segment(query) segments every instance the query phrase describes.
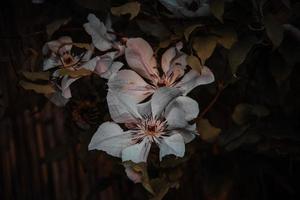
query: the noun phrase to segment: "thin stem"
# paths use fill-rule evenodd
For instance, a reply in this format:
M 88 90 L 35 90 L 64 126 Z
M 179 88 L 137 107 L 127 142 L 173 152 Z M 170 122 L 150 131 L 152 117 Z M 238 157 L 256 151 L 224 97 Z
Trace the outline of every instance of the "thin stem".
M 225 88 L 223 84 L 224 83 L 219 83 L 218 86 L 218 91 L 215 96 L 208 105 L 200 114 L 198 118 L 200 119 L 203 118 L 203 117 L 211 108 L 215 103 L 224 89 Z

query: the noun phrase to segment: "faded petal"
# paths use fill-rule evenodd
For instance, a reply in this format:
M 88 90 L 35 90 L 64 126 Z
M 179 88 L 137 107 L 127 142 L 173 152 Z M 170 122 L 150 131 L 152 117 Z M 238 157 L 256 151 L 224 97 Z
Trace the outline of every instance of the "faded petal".
M 141 183 L 142 181 L 142 177 L 141 173 L 136 172 L 129 166 L 124 165 L 126 174 L 129 179 L 135 183 Z
M 98 61 L 96 66 L 95 71 L 100 77 L 108 79 L 114 74 L 118 72 L 123 65 L 123 63 L 119 62 L 114 62 L 114 59 L 118 56 L 118 52 L 109 52 L 109 53 L 102 55 Z
M 153 55 L 153 51 L 151 47 L 146 41 L 141 38 L 131 38 L 133 39 L 128 39 L 126 44 L 125 53 L 126 60 L 129 66 L 135 71 L 145 78 L 150 80 L 154 83 L 158 77 L 158 72 L 156 66 L 157 64 L 155 59 Z
M 139 114 L 137 109 L 137 105 L 132 97 L 127 94 L 122 94 L 115 91 L 109 90 L 108 94 L 107 95 L 107 102 L 109 110 L 111 117 L 115 122 L 122 123 L 129 123 L 136 122 L 136 119 L 141 118 L 140 114 Z
M 57 91 L 53 93 L 48 95 L 45 95 L 49 100 L 57 106 L 61 107 L 66 105 L 66 103 L 70 100 L 68 99 L 63 97 L 61 92 L 59 91 Z
M 172 47 L 165 51 L 163 55 L 162 54 L 161 64 L 163 72 L 167 75 L 169 73 L 170 69 L 174 67 L 175 66 L 179 66 L 183 68 L 184 70 L 187 64 L 186 59 L 186 55 L 180 51 L 182 47 L 182 43 L 180 42 L 175 46 L 177 47 Z
M 87 19 L 88 19 L 89 22 L 83 25 L 86 31 L 89 35 L 91 35 L 93 43 L 97 49 L 98 49 L 101 51 L 105 51 L 112 48 L 112 42 L 114 39 L 115 38 L 107 33 L 107 29 L 103 22 L 102 22 L 93 14 L 89 14 Z
M 72 97 L 70 87 L 70 85 L 78 79 L 80 78 L 69 78 L 68 76 L 64 76 L 61 82 L 62 97 L 63 96 L 65 98 L 70 98 Z
M 189 125 L 188 122 L 194 119 L 198 116 L 199 110 L 198 103 L 194 100 L 188 97 L 182 96 L 180 96 L 175 99 L 166 107 L 164 115 L 167 121 L 168 125 L 168 129 L 170 130 L 178 128 L 184 128 Z
M 44 55 L 48 54 L 49 52 L 49 50 L 54 53 L 59 53 L 63 52 L 70 51 L 72 47 L 72 41 L 71 37 L 67 36 L 63 36 L 56 40 L 50 41 L 45 44 L 43 48 L 43 51 Z
M 100 75 L 100 77 L 107 79 L 111 79 L 109 78 L 113 76 L 123 67 L 124 64 L 120 62 L 113 62 L 106 72 Z
M 141 142 L 130 146 L 126 148 L 122 151 L 122 161 L 131 161 L 135 163 L 147 162 L 147 158 L 151 147 L 151 143 L 147 137 L 145 137 Z
M 97 56 L 88 61 L 82 64 L 81 64 L 80 68 L 84 68 L 91 71 L 94 71 L 96 67 L 97 63 L 100 59 L 101 58 Z
M 185 146 L 183 137 L 179 134 L 174 134 L 168 137 L 164 137 L 158 145 L 159 145 L 160 150 L 160 154 L 159 156 L 161 161 L 164 156 L 169 155 L 174 155 L 178 157 L 183 157 L 185 152 Z
M 214 76 L 210 69 L 208 67 L 204 66 L 201 72 L 201 75 L 197 72 L 194 70 L 189 71 L 188 73 L 184 75 L 184 76 L 176 85 L 176 87 L 180 89 L 184 94 L 185 95 L 189 93 L 192 89 L 200 85 L 208 84 L 213 82 L 214 80 Z
M 135 72 L 131 70 L 122 70 L 118 72 L 117 71 L 116 75 L 109 80 L 108 85 L 110 89 L 118 92 L 125 93 L 126 93 L 134 98 L 136 102 L 140 102 L 147 98 L 149 96 L 153 94 L 154 90 L 151 86 L 147 83 Z
M 91 150 L 95 150 L 95 149 L 104 151 L 110 155 L 117 157 L 121 157 L 121 153 L 123 149 L 130 145 L 131 143 L 130 135 L 123 131 L 119 125 L 115 123 L 111 122 L 105 122 L 99 126 L 97 130 L 93 136 L 89 144 L 88 149 Z
M 189 125 L 187 128 L 183 129 L 176 129 L 171 131 L 171 134 L 179 134 L 183 137 L 184 141 L 185 144 L 190 142 L 195 139 L 196 135 L 198 135 L 196 131 L 196 126 L 195 124 L 193 125 Z
M 50 57 L 44 60 L 43 63 L 43 70 L 45 71 L 59 66 L 63 64 L 54 56 L 50 56 Z
M 153 95 L 151 101 L 152 116 L 155 117 L 155 116 L 159 116 L 169 103 L 175 98 L 181 95 L 182 94 L 181 91 L 176 88 L 168 87 L 162 87 L 158 89 L 157 89 Z

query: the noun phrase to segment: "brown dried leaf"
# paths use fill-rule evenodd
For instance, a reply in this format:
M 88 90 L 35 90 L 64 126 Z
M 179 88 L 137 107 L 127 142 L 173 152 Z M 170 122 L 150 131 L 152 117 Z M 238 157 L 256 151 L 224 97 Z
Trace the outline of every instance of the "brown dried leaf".
M 198 56 L 201 60 L 202 64 L 204 65 L 206 60 L 211 56 L 215 48 L 217 43 L 216 38 L 215 36 L 201 36 L 203 37 L 198 37 L 193 40 L 193 48 L 196 52 Z
M 209 120 L 201 118 L 199 119 L 198 119 L 196 123 L 197 123 L 197 128 L 198 132 L 200 135 L 201 139 L 207 142 L 211 142 L 215 140 L 219 135 L 221 131 L 221 129 L 215 127 L 210 124 Z
M 195 56 L 191 55 L 189 56 L 188 56 L 186 60 L 187 60 L 187 64 L 193 69 L 197 71 L 201 74 L 202 66 L 199 59 Z
M 130 20 L 131 20 L 139 14 L 140 10 L 140 5 L 141 7 L 140 3 L 135 1 L 136 2 L 129 2 L 125 4 L 118 7 L 112 7 L 111 9 L 111 13 L 114 15 L 119 16 L 127 14 L 128 14 L 132 15 L 130 16 Z
M 81 68 L 77 70 L 64 69 L 60 69 L 59 71 L 59 74 L 63 76 L 67 75 L 73 78 L 76 78 L 84 76 L 88 76 L 92 74 L 92 71 L 88 70 L 84 68 Z
M 32 83 L 25 81 L 21 80 L 19 83 L 21 87 L 22 87 L 27 90 L 33 90 L 37 93 L 44 94 L 50 94 L 55 92 L 55 89 L 51 86 L 53 85 L 47 84 L 48 85 L 43 85 Z
M 49 80 L 50 76 L 50 72 L 32 72 L 24 71 L 22 72 L 21 72 L 25 78 L 32 81 L 41 80 Z
M 214 29 L 213 32 L 218 35 L 217 40 L 217 42 L 223 46 L 225 48 L 230 49 L 232 46 L 237 40 L 237 34 L 235 30 L 231 28 L 227 27 L 218 27 Z

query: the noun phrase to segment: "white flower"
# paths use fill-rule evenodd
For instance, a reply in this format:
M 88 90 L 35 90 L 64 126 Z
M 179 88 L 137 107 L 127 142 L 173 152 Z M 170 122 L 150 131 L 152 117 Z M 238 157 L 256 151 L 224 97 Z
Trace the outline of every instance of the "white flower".
M 93 47 L 90 49 L 82 53 L 76 54 L 72 53 L 73 42 L 71 38 L 67 36 L 63 36 L 56 40 L 51 41 L 46 43 L 43 48 L 43 54 L 49 57 L 44 60 L 43 65 L 43 69 L 44 71 L 55 68 L 61 69 L 78 70 L 82 68 L 92 71 L 95 69 L 96 65 L 100 58 L 98 56 L 91 59 L 94 49 Z M 68 102 L 62 98 L 68 99 L 71 98 L 71 94 L 70 85 L 79 78 L 72 78 L 66 75 L 66 76 L 61 77 L 58 70 L 53 72 L 52 76 L 56 78 L 62 78 L 61 83 L 56 85 L 61 90 L 61 95 L 55 94 L 55 98 L 51 98 L 55 104 L 55 99 L 59 99 L 60 103 L 63 102 Z
M 165 7 L 177 17 L 193 17 L 208 16 L 210 13 L 210 9 L 209 0 L 159 0 Z
M 195 124 L 191 126 L 188 122 L 195 118 L 199 111 L 197 102 L 188 97 L 182 96 L 180 91 L 175 88 L 170 88 L 162 87 L 155 92 L 150 101 L 143 104 L 136 104 L 134 100 L 128 95 L 117 93 L 113 91 L 109 91 L 107 98 L 110 113 L 114 122 L 106 122 L 101 125 L 93 136 L 89 145 L 89 150 L 95 149 L 104 151 L 113 156 L 122 158 L 122 161 L 132 161 L 136 163 L 146 162 L 152 143 L 156 143 L 160 149 L 159 157 L 161 161 L 164 156 L 172 154 L 179 157 L 183 157 L 185 152 L 185 143 L 192 141 L 197 133 Z M 123 130 L 117 123 L 125 124 L 126 130 Z
M 182 43 L 178 43 L 176 47 L 169 48 L 162 56 L 161 63 L 160 65 L 162 73 L 159 73 L 158 64 L 153 55 L 154 53 L 150 45 L 146 41 L 141 38 L 132 38 L 127 40 L 125 51 L 125 56 L 127 63 L 132 70 L 120 70 L 116 75 L 109 79 L 108 83 L 109 89 L 117 92 L 126 93 L 132 95 L 138 103 L 140 102 L 153 94 L 159 87 L 172 87 L 180 89 L 184 95 L 185 95 L 197 86 L 210 83 L 214 81 L 214 76 L 208 67 L 203 67 L 201 74 L 194 70 L 186 71 L 187 62 L 186 61 L 186 54 L 180 51 L 182 47 Z

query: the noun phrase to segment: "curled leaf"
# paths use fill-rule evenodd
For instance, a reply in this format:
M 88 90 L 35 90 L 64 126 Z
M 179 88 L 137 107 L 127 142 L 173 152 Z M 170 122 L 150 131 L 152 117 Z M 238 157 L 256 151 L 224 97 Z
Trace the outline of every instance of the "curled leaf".
M 21 80 L 19 83 L 21 87 L 22 87 L 27 90 L 33 90 L 37 93 L 44 94 L 50 94 L 55 92 L 55 89 L 51 86 L 53 85 L 47 84 L 48 85 L 43 85 L 32 83 L 25 81 Z
M 21 72 L 23 76 L 27 79 L 32 81 L 41 80 L 49 80 L 50 76 L 50 72 L 32 72 L 25 71 Z
M 72 45 L 76 46 L 76 47 L 88 50 L 93 50 L 94 48 L 91 44 L 87 43 L 72 43 Z
M 201 24 L 197 24 L 187 27 L 184 31 L 184 35 L 187 42 L 189 39 L 190 34 L 195 30 L 198 28 L 204 26 Z
M 125 4 L 118 7 L 112 7 L 111 9 L 111 13 L 114 15 L 119 16 L 127 14 L 130 14 L 130 20 L 131 20 L 137 16 L 139 14 L 140 10 L 140 3 L 139 3 L 135 1 L 136 2 L 129 2 Z
M 203 37 L 198 37 L 193 40 L 193 45 L 192 43 L 193 48 L 196 52 L 199 58 L 201 59 L 203 65 L 205 62 L 212 54 L 216 46 L 217 41 L 215 36 L 201 36 Z
M 199 59 L 195 56 L 191 55 L 189 56 L 188 56 L 186 60 L 187 60 L 187 64 L 193 69 L 197 71 L 201 74 L 202 66 Z

